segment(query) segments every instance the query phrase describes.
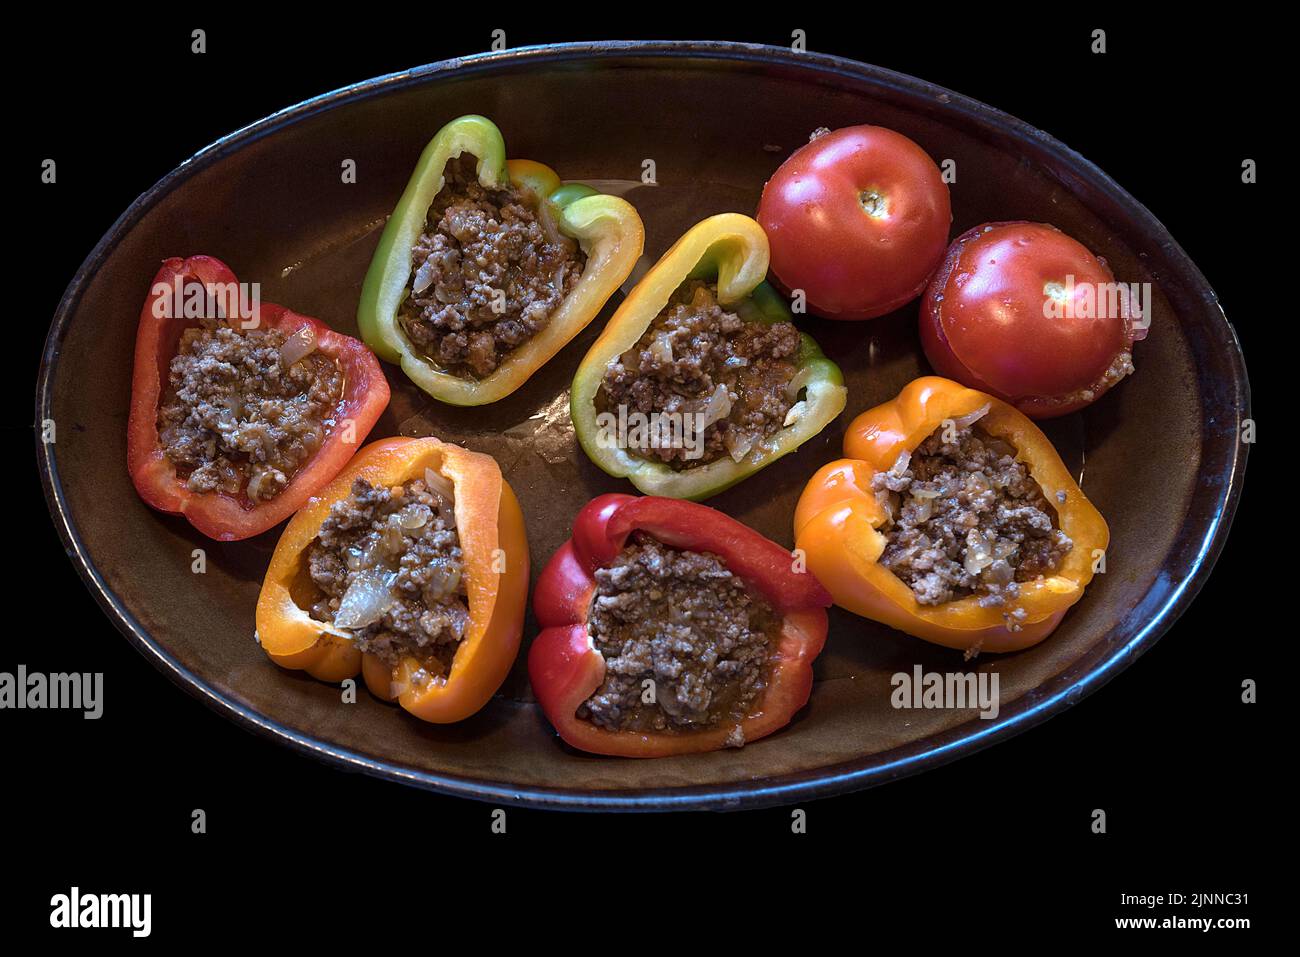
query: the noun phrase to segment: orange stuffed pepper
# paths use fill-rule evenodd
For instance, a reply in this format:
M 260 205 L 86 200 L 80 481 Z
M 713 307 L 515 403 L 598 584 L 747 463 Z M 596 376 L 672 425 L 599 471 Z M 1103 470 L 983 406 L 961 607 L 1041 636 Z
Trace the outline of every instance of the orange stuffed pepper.
M 908 384 L 896 398 L 859 415 L 847 430 L 843 457 L 816 472 L 802 494 L 795 513 L 796 546 L 807 555 L 808 567 L 843 608 L 923 639 L 970 654 L 1020 650 L 1042 641 L 1081 597 L 1108 545 L 1109 531 L 1100 513 L 1086 498 L 1046 436 L 1026 416 L 1000 400 L 940 377 L 923 377 Z
M 372 693 L 429 722 L 448 723 L 465 719 L 484 706 L 506 677 L 519 649 L 528 588 L 529 556 L 523 517 L 514 495 L 493 458 L 430 438 L 396 438 L 376 442 L 361 450 L 342 473 L 292 518 L 274 551 L 259 598 L 256 615 L 259 643 L 275 663 L 333 683 L 361 674 Z

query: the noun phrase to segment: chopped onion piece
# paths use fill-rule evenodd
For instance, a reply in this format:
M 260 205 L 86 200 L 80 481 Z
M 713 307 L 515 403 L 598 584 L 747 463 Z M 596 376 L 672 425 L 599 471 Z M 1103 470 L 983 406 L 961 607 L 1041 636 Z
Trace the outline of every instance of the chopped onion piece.
M 383 541 L 381 535 L 369 540 L 362 553 L 360 558 L 358 567 L 363 568 L 372 568 L 381 563 L 381 554 L 384 549 Z
M 397 514 L 399 523 L 404 531 L 415 531 L 424 527 L 432 516 L 432 512 L 428 506 L 417 503 L 413 503 L 406 506 Z
M 257 501 L 260 495 L 262 483 L 268 478 L 270 473 L 263 468 L 262 470 L 255 470 L 250 477 L 246 486 L 246 494 L 249 499 Z
M 787 399 L 793 401 L 812 378 L 813 372 L 812 367 L 806 366 L 797 371 L 787 384 L 785 389 Z
M 987 578 L 996 584 L 1003 585 L 1009 584 L 1014 578 L 1015 570 L 1005 559 L 997 559 L 989 566 Z
M 953 420 L 953 424 L 958 431 L 968 428 L 980 419 L 987 415 L 991 408 L 991 404 L 986 404 L 978 409 L 963 416 L 958 417 Z
M 315 333 L 311 325 L 305 325 L 287 338 L 280 348 L 280 356 L 282 365 L 287 369 L 312 352 L 318 347 Z
M 889 471 L 890 475 L 901 476 L 906 472 L 910 464 L 911 452 L 904 448 L 899 454 L 894 464 Z
M 437 501 L 437 513 L 450 528 L 456 528 L 456 518 L 454 504 L 455 499 L 454 486 L 451 480 L 430 468 L 425 468 L 424 481 L 429 491 Z
M 544 200 L 537 204 L 536 214 L 539 224 L 542 228 L 548 242 L 555 245 L 560 245 L 572 250 L 573 240 L 561 233 L 555 220 L 549 203 Z
M 456 593 L 460 586 L 462 575 L 460 568 L 453 564 L 430 565 L 430 579 L 425 586 L 423 596 L 427 604 L 432 604 Z
M 404 534 L 397 515 L 395 514 L 390 517 L 389 521 L 382 530 L 379 535 L 383 548 L 390 558 L 395 558 L 403 553 L 407 547 Z
M 659 332 L 654 336 L 649 345 L 649 351 L 654 359 L 661 364 L 673 363 L 674 358 L 670 334 L 666 332 Z
M 340 600 L 340 607 L 335 616 L 335 623 L 339 628 L 354 629 L 363 628 L 381 619 L 394 602 L 387 578 L 383 573 L 367 571 L 356 576 Z
M 934 499 L 939 497 L 942 493 L 936 489 L 918 488 L 914 486 L 909 489 L 911 495 L 918 499 Z
M 967 548 L 964 563 L 965 570 L 972 575 L 978 575 L 995 560 L 990 544 L 982 532 L 978 529 L 971 529 L 966 538 Z
M 451 480 L 430 468 L 425 468 L 424 481 L 431 494 L 449 504 L 454 502 L 454 486 Z
M 731 355 L 726 359 L 724 365 L 731 368 L 744 367 L 748 366 L 751 363 L 747 357 Z
M 744 459 L 756 443 L 757 436 L 750 433 L 741 433 L 733 429 L 728 429 L 724 437 L 724 444 L 733 460 L 738 463 Z
M 705 428 L 723 419 L 730 413 L 732 404 L 729 393 L 725 384 L 719 384 L 710 398 L 703 411 L 704 415 L 703 425 Z
M 426 290 L 433 282 L 433 275 L 434 265 L 433 258 L 429 257 L 423 262 L 415 272 L 412 283 L 412 292 L 418 294 Z
M 549 243 L 556 244 L 563 244 L 565 239 L 560 232 L 544 201 L 539 205 L 537 218 Z

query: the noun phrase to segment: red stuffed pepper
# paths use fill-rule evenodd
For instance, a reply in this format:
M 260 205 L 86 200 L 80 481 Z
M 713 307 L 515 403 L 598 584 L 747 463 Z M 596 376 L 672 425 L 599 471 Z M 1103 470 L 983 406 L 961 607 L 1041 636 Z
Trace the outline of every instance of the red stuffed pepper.
M 241 540 L 269 529 L 293 513 L 345 466 L 387 405 L 390 391 L 376 358 L 359 340 L 336 333 L 316 320 L 245 295 L 229 267 L 213 257 L 197 256 L 166 260 L 154 280 L 137 331 L 128 433 L 128 467 L 139 496 L 154 509 L 183 516 L 204 535 L 223 541 Z
M 737 747 L 777 731 L 808 701 L 813 683 L 812 663 L 826 642 L 830 596 L 811 574 L 798 568 L 791 552 L 717 510 L 683 500 L 610 494 L 593 499 L 576 517 L 572 537 L 552 558 L 538 580 L 533 606 L 542 630 L 529 651 L 529 671 L 533 689 L 547 717 L 567 743 L 586 752 L 629 757 L 657 757 Z

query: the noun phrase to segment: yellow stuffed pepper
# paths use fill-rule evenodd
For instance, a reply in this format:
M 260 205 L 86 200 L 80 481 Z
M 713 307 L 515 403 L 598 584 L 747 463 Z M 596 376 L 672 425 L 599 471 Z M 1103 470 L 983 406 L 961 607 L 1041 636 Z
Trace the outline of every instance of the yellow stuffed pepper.
M 1104 554 L 1110 534 L 1102 515 L 1086 498 L 1046 436 L 1026 416 L 1000 400 L 940 377 L 923 377 L 908 384 L 896 398 L 859 415 L 846 433 L 843 458 L 822 467 L 805 487 L 796 510 L 793 532 L 811 570 L 843 608 L 926 640 L 970 653 L 1015 651 L 1036 644 L 1057 627 L 1067 610 L 1082 596 Z
M 347 468 L 290 521 L 274 551 L 256 607 L 258 642 L 275 663 L 335 683 L 362 673 L 372 693 L 431 723 L 459 722 L 483 707 L 504 680 L 518 652 L 527 598 L 529 559 L 523 516 L 513 493 L 493 458 L 430 438 L 396 438 L 376 442 L 359 451 Z

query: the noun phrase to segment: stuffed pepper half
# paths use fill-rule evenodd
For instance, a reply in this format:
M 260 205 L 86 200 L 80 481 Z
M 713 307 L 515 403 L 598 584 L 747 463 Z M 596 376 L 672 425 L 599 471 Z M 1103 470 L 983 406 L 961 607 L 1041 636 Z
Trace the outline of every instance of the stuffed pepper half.
M 468 115 L 447 123 L 428 144 L 382 235 L 364 282 L 357 317 L 363 338 L 385 360 L 399 364 L 408 377 L 433 397 L 453 405 L 472 406 L 493 402 L 515 391 L 592 320 L 631 272 L 642 251 L 643 226 L 635 210 L 628 202 L 579 184 L 563 185 L 555 171 L 535 161 L 508 160 L 499 128 L 482 116 Z
M 571 390 L 571 417 L 581 445 L 594 463 L 612 475 L 628 478 L 640 491 L 677 498 L 701 499 L 721 491 L 799 447 L 837 417 L 846 404 L 846 391 L 839 368 L 824 356 L 812 338 L 796 330 L 788 306 L 764 280 L 768 265 L 768 241 L 757 222 L 741 214 L 721 214 L 705 220 L 686 232 L 629 294 L 581 363 Z
M 968 653 L 1013 651 L 1033 645 L 1046 637 L 1081 596 L 1104 556 L 1109 537 L 1106 522 L 1080 489 L 1046 436 L 1023 414 L 1000 400 L 940 377 L 924 377 L 911 382 L 896 398 L 860 415 L 851 425 L 844 441 L 845 458 L 822 467 L 808 483 L 797 506 L 794 525 L 797 547 L 840 606 L 923 639 Z
M 813 681 L 812 664 L 826 642 L 828 593 L 784 548 L 713 508 L 673 499 L 610 494 L 593 499 L 576 517 L 572 538 L 555 554 L 538 580 L 533 606 L 542 630 L 529 649 L 529 672 L 533 690 L 548 719 L 568 745 L 593 753 L 632 757 L 657 757 L 743 746 L 785 726 L 809 698 Z
M 257 605 L 258 640 L 271 659 L 283 667 L 304 670 L 323 681 L 339 681 L 361 672 L 371 692 L 432 723 L 456 722 L 480 710 L 504 680 L 518 651 L 527 596 L 529 561 L 524 521 L 514 495 L 493 458 L 430 438 L 398 438 L 376 442 L 361 451 L 347 469 L 289 523 L 273 555 Z
M 260 302 L 223 262 L 208 256 L 167 259 L 154 280 L 138 324 L 128 430 L 128 469 L 140 497 L 156 510 L 183 515 L 200 533 L 227 542 L 257 535 L 286 519 L 344 467 L 388 404 L 390 391 L 376 357 L 360 341 L 334 332 L 320 322 L 279 306 Z

